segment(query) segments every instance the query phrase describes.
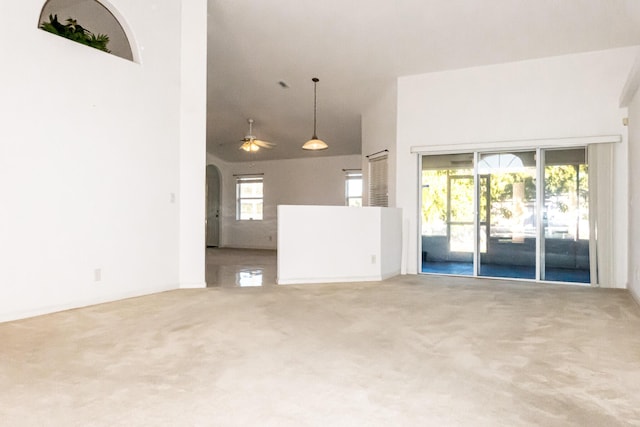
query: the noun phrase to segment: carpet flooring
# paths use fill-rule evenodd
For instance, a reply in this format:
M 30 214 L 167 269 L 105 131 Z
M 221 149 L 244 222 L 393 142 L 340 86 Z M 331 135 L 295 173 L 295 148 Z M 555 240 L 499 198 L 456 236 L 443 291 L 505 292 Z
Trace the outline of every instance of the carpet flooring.
M 179 290 L 0 324 L 0 426 L 607 426 L 640 425 L 640 309 L 626 291 L 452 277 L 402 276 L 378 283 L 219 288 Z

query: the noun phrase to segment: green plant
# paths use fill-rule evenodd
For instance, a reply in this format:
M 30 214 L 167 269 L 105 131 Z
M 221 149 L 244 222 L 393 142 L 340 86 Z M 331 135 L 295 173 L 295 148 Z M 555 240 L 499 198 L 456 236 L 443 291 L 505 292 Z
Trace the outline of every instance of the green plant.
M 51 33 L 64 37 L 77 42 L 106 52 L 111 52 L 107 47 L 110 38 L 107 35 L 101 34 L 96 35 L 90 31 L 79 25 L 75 19 L 69 18 L 66 20 L 66 24 L 63 24 L 58 21 L 57 15 L 49 15 L 49 22 L 43 22 L 40 26 L 40 28 Z

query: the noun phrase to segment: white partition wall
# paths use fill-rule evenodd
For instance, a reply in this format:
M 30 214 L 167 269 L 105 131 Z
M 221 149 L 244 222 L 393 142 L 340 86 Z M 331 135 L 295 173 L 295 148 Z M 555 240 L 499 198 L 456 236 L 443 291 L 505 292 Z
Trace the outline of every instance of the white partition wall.
M 628 97 L 632 98 L 629 104 L 628 118 L 629 128 L 629 145 L 630 149 L 629 156 L 630 173 L 629 180 L 630 185 L 629 214 L 629 223 L 630 227 L 629 234 L 629 278 L 628 287 L 638 303 L 640 303 L 640 170 L 637 166 L 640 162 L 640 89 L 638 89 L 639 83 L 629 92 L 634 92 Z M 636 60 L 636 67 L 629 79 L 630 81 L 634 80 L 640 82 L 640 52 Z
M 205 246 L 205 209 L 206 127 L 207 43 L 207 4 L 205 0 L 191 1 L 182 1 L 181 74 L 180 110 L 179 183 L 179 280 L 180 288 L 201 288 L 206 287 L 204 275 L 205 267 L 205 254 L 203 250 Z
M 360 208 L 329 206 L 303 206 L 281 205 L 278 210 L 278 284 L 288 284 L 367 281 L 377 281 L 400 274 L 402 238 L 401 220 L 401 210 L 394 208 L 378 208 L 370 207 Z
M 107 3 L 135 34 L 135 46 L 141 53 L 139 64 L 80 45 L 36 28 L 44 0 L 23 0 L 2 3 L 3 16 L 11 16 L 6 28 L 9 34 L 22 34 L 0 43 L 6 59 L 0 72 L 0 109 L 2 116 L 0 147 L 0 193 L 4 196 L 0 213 L 0 321 L 9 320 L 177 288 L 184 284 L 204 286 L 204 173 L 205 63 L 201 60 L 206 53 L 206 4 L 205 0 L 146 2 L 111 0 Z M 171 32 L 157 30 L 171 27 Z

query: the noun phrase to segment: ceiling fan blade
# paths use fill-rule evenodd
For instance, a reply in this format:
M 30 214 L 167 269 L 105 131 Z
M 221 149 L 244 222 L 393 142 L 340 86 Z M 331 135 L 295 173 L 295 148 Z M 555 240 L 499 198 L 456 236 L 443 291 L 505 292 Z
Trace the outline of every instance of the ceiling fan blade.
M 257 139 L 253 141 L 254 144 L 260 147 L 267 148 L 271 148 L 275 146 L 276 144 L 267 141 L 257 140 Z

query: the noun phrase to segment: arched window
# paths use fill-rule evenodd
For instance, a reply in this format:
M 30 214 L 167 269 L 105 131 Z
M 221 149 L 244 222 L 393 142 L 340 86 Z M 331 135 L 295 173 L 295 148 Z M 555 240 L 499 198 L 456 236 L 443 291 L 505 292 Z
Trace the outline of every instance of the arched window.
M 43 23 L 50 23 L 50 17 L 56 17 L 60 25 L 54 24 L 57 28 L 70 24 L 70 19 L 95 36 L 104 35 L 108 36 L 108 43 L 106 47 L 111 54 L 133 61 L 137 61 L 137 55 L 130 42 L 130 34 L 121 23 L 122 19 L 117 19 L 118 13 L 109 3 L 92 0 L 48 0 L 43 7 L 39 19 L 38 25 L 41 29 Z

